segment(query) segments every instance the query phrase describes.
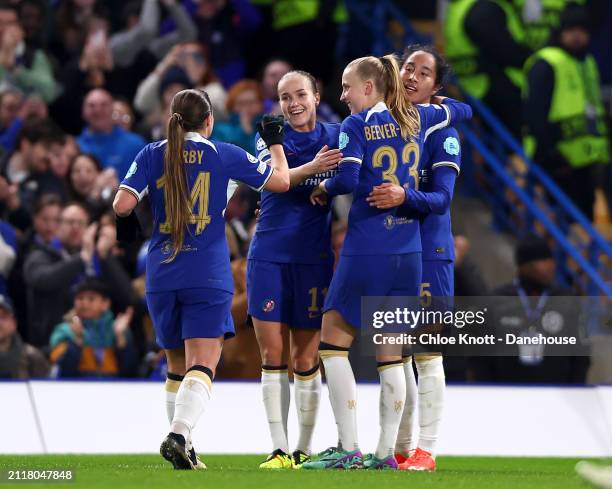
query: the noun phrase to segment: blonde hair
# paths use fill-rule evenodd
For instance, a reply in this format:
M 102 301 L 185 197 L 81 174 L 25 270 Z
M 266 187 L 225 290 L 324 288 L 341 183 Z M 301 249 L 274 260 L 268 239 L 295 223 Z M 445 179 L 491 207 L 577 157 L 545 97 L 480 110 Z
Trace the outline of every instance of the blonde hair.
M 356 59 L 350 62 L 346 67 L 353 69 L 362 81 L 372 80 L 377 91 L 384 95 L 384 101 L 393 117 L 399 123 L 401 136 L 406 140 L 417 137 L 420 130 L 420 118 L 417 108 L 410 102 L 405 94 L 397 58 L 393 55 L 386 55 L 380 58 L 369 56 Z

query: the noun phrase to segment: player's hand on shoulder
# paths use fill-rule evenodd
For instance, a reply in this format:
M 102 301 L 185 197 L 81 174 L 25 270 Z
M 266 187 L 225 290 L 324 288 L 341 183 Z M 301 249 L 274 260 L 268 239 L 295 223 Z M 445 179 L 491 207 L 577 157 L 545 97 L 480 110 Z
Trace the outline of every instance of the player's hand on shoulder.
M 284 139 L 284 117 L 281 115 L 275 115 L 265 114 L 257 125 L 257 129 L 261 137 L 268 147 L 277 144 L 282 144 Z
M 310 202 L 314 205 L 320 205 L 322 206 L 327 204 L 328 200 L 328 196 L 324 186 L 324 181 L 314 188 L 310 196 Z
M 339 149 L 331 149 L 325 144 L 309 164 L 311 167 L 311 173 L 314 175 L 336 169 L 342 157 L 342 154 Z
M 406 196 L 404 188 L 400 186 L 387 182 L 385 182 L 380 185 L 375 186 L 366 199 L 370 206 L 382 209 L 387 209 L 400 206 L 405 202 Z

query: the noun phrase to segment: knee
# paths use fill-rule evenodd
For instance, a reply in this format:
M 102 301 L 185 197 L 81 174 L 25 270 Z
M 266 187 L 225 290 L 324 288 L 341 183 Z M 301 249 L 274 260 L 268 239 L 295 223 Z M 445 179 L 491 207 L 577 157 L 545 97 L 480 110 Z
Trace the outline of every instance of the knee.
M 263 365 L 283 365 L 287 364 L 286 354 L 283 350 L 282 346 L 278 345 L 266 345 L 261 347 L 261 359 Z
M 318 350 L 312 354 L 307 355 L 301 354 L 292 355 L 292 365 L 294 372 L 304 372 L 312 370 L 316 366 L 318 366 Z

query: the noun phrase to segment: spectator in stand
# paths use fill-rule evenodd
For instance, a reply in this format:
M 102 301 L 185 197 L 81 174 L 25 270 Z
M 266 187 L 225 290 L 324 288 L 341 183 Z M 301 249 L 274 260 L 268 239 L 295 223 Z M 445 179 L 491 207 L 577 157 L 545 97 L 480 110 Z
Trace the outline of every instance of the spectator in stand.
M 593 216 L 593 207 L 595 199 L 595 188 L 599 186 L 605 187 L 603 175 L 610 160 L 609 140 L 605 109 L 602 101 L 598 68 L 594 58 L 588 52 L 590 36 L 588 14 L 583 8 L 576 5 L 567 8 L 561 16 L 560 27 L 553 40 L 553 44 L 536 52 L 526 65 L 528 85 L 523 107 L 523 116 L 527 128 L 526 151 L 545 168 L 560 186 L 590 220 Z
M 0 93 L 0 128 L 4 126 L 4 130 L 0 129 L 0 162 L 2 160 L 4 153 L 10 153 L 15 150 L 16 142 L 25 120 L 30 118 L 43 119 L 48 119 L 48 108 L 46 103 L 38 94 L 32 94 L 24 98 L 19 91 L 9 89 L 4 96 Z
M 12 85 L 27 93 L 37 93 L 47 102 L 53 101 L 59 92 L 59 88 L 54 78 L 51 65 L 44 51 L 35 45 L 26 42 L 24 31 L 19 22 L 17 10 L 9 0 L 0 0 L 0 80 L 4 84 Z
M 63 181 L 66 181 L 68 175 L 70 162 L 81 152 L 74 136 L 70 135 L 65 135 L 63 141 L 64 142 L 52 144 L 49 154 L 50 164 L 50 168 L 54 175 L 55 175 Z
M 494 290 L 491 295 L 504 297 L 497 302 L 492 320 L 487 321 L 487 328 L 484 334 L 493 334 L 497 337 L 504 337 L 508 332 L 521 337 L 532 337 L 539 334 L 546 336 L 578 336 L 578 302 L 568 301 L 567 297 L 574 294 L 555 284 L 556 264 L 550 247 L 545 239 L 535 236 L 527 236 L 518 242 L 515 257 L 518 273 L 515 280 Z M 483 382 L 579 384 L 585 383 L 589 360 L 588 356 L 550 356 L 550 346 L 517 345 L 514 356 L 483 356 L 468 358 L 468 380 Z
M 15 231 L 8 223 L 0 220 L 0 295 L 7 295 L 7 284 L 9 275 L 16 261 L 17 255 L 17 239 Z
M 49 365 L 45 357 L 40 350 L 24 342 L 17 331 L 17 325 L 12 306 L 10 300 L 5 296 L 0 295 L 0 378 L 5 379 L 23 379 L 49 377 Z
M 27 341 L 27 332 L 25 328 L 28 316 L 26 286 L 22 273 L 24 261 L 31 251 L 40 247 L 57 245 L 57 236 L 62 208 L 62 202 L 56 194 L 43 194 L 34 204 L 32 216 L 32 225 L 27 225 L 27 230 L 19 241 L 19 245 L 16 261 L 9 279 L 8 288 L 10 293 L 18 324 L 25 329 L 22 333 Z
M 28 295 L 28 310 L 30 314 L 27 337 L 31 343 L 37 346 L 47 345 L 52 328 L 61 321 L 64 314 L 71 306 L 73 298 L 73 288 L 84 276 L 94 276 L 99 278 L 110 287 L 113 303 L 119 309 L 123 309 L 133 302 L 130 279 L 120 263 L 111 252 L 116 242 L 113 226 L 103 226 L 98 233 L 98 224 L 89 224 L 89 216 L 85 207 L 80 204 L 72 203 L 63 208 L 58 233 L 58 240 L 36 248 L 26 257 L 23 271 Z
M 94 154 L 100 161 L 103 168 L 114 168 L 118 178 L 123 178 L 138 152 L 147 144 L 141 136 L 126 131 L 122 128 L 114 124 L 112 116 L 113 108 L 113 99 L 111 94 L 105 90 L 95 89 L 88 93 L 83 105 L 83 118 L 87 122 L 87 126 L 76 140 L 82 152 Z
M 138 355 L 133 343 L 130 328 L 134 310 L 130 307 L 115 318 L 111 310 L 111 301 L 108 288 L 105 284 L 95 279 L 85 278 L 76 288 L 73 310 L 69 312 L 70 319 L 56 326 L 50 338 L 51 360 L 57 366 L 57 377 L 78 377 L 85 376 L 108 377 L 128 377 L 136 375 L 138 367 Z
M 139 127 L 139 132 L 152 141 L 163 139 L 166 137 L 166 128 L 168 119 L 170 115 L 170 104 L 175 94 L 184 89 L 193 88 L 192 84 L 186 72 L 180 66 L 174 65 L 168 68 L 164 73 L 161 79 L 158 87 L 159 91 L 159 99 L 161 103 L 158 107 L 147 115 Z
M 96 15 L 101 16 L 105 15 L 105 11 L 102 0 L 60 0 L 59 6 L 56 11 L 51 36 L 50 51 L 57 60 L 60 66 L 64 66 L 73 59 L 78 56 L 86 42 L 87 38 L 87 28 L 90 21 Z
M 264 97 L 264 113 L 281 113 L 279 103 L 278 92 L 277 87 L 280 80 L 284 75 L 293 69 L 292 65 L 284 59 L 276 58 L 267 62 L 264 68 L 262 76 L 262 85 Z
M 120 97 L 114 99 L 112 117 L 114 124 L 121 127 L 128 132 L 132 132 L 135 121 L 135 114 L 129 101 Z
M 5 153 L 14 151 L 14 142 L 21 127 L 21 122 L 18 117 L 23 101 L 23 96 L 21 92 L 13 88 L 7 88 L 4 90 L 0 90 L 0 161 Z
M 211 138 L 234 144 L 241 147 L 252 154 L 256 153 L 254 137 L 256 132 L 255 124 L 261 116 L 263 112 L 263 93 L 261 88 L 257 81 L 245 79 L 238 82 L 232 86 L 228 92 L 226 107 L 229 114 L 229 120 L 226 122 L 219 122 L 215 124 Z
M 177 44 L 196 41 L 197 35 L 197 29 L 192 18 L 182 5 L 175 0 L 145 0 L 144 4 L 139 0 L 133 0 L 125 3 L 121 17 L 125 22 L 125 30 L 112 35 L 111 40 L 112 49 L 119 64 L 127 66 L 135 61 L 139 52 L 144 51 L 158 59 L 162 58 Z M 176 29 L 158 37 L 158 27 L 160 23 L 160 3 L 165 6 Z
M 166 89 L 176 82 L 188 88 L 201 88 L 207 92 L 211 100 L 214 115 L 216 120 L 226 119 L 226 111 L 225 106 L 227 94 L 213 71 L 202 45 L 194 42 L 182 44 L 174 47 L 157 66 L 139 85 L 134 100 L 134 108 L 143 115 L 147 116 L 161 110 L 165 118 L 170 115 L 166 112 L 172 97 Z M 180 73 L 176 68 L 181 69 Z
M 446 56 L 463 88 L 471 95 L 483 101 L 518 139 L 521 135 L 521 114 L 520 108 L 521 92 L 525 84 L 522 67 L 532 50 L 525 44 L 525 34 L 521 19 L 511 0 L 450 0 L 447 8 L 444 29 Z
M 202 44 L 208 47 L 212 68 L 219 77 L 224 87 L 228 88 L 245 77 L 245 51 L 251 37 L 256 31 L 261 22 L 261 17 L 257 8 L 253 6 L 249 0 L 184 0 L 183 3 L 192 15 L 198 31 L 197 39 Z
M 88 210 L 90 216 L 97 221 L 112 203 L 112 199 L 119 185 L 118 179 L 113 169 L 109 169 L 103 170 L 97 158 L 90 154 L 80 154 L 73 159 L 69 167 L 67 186 L 69 190 L 71 199 L 84 205 Z
M 31 223 L 30 214 L 35 200 L 45 193 L 55 193 L 63 197 L 65 191 L 63 182 L 50 171 L 49 151 L 53 143 L 57 143 L 63 141 L 63 136 L 49 119 L 28 119 L 20 132 L 17 142 L 17 150 L 8 156 L 2 164 L 2 173 L 6 175 L 8 180 L 0 176 L 0 201 L 8 212 L 8 220 L 18 228 L 25 231 Z

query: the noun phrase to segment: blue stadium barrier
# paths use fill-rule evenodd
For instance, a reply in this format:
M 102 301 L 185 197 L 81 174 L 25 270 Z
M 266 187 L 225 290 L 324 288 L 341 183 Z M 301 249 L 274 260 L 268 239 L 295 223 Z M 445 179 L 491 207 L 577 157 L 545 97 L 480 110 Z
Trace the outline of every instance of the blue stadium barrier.
M 468 187 L 468 192 L 474 192 L 474 182 L 481 181 L 477 191 L 490 205 L 494 216 L 495 227 L 501 230 L 507 229 L 519 236 L 529 233 L 541 234 L 542 226 L 555 238 L 556 244 L 554 251 L 559 267 L 559 280 L 564 286 L 578 285 L 581 291 L 589 295 L 603 294 L 610 297 L 612 288 L 604 277 L 605 258 L 612 259 L 612 245 L 595 229 L 590 221 L 575 205 L 544 170 L 526 155 L 522 146 L 500 122 L 486 105 L 470 96 L 465 97 L 481 120 L 470 126 L 479 133 L 472 132 L 468 143 L 484 157 L 483 165 L 468 164 L 462 166 L 469 168 L 468 176 L 472 188 Z M 507 162 L 514 153 L 524 162 L 524 171 L 517 171 Z M 572 222 L 581 229 L 581 233 L 574 233 L 573 242 L 570 238 Z M 464 151 L 466 161 L 470 162 L 472 156 L 469 151 Z M 519 202 L 520 206 L 508 196 L 508 189 Z M 509 179 L 503 178 L 499 172 L 500 168 Z M 516 181 L 523 181 L 524 189 L 519 186 Z M 555 227 L 555 232 L 551 232 L 551 225 Z M 511 180 L 515 185 L 507 184 Z M 541 218 L 546 216 L 546 222 Z
M 586 274 L 600 292 L 612 298 L 612 289 L 603 279 L 594 267 L 566 237 L 560 228 L 534 201 L 517 183 L 511 174 L 506 170 L 505 166 L 487 146 L 483 143 L 472 129 L 466 125 L 461 125 L 461 130 L 469 145 L 482 155 L 488 167 L 499 181 L 513 192 L 525 207 L 528 212 L 543 225 L 546 230 L 556 241 L 561 249 L 575 261 Z

